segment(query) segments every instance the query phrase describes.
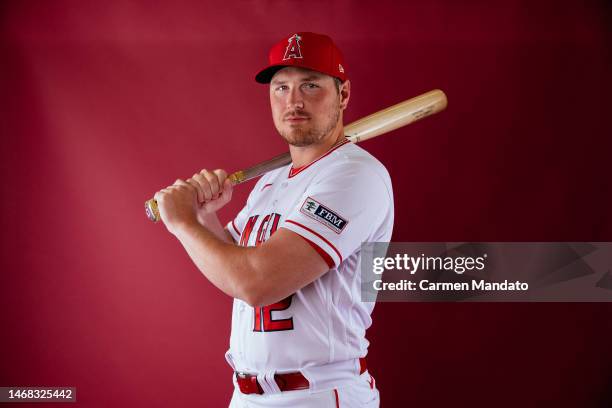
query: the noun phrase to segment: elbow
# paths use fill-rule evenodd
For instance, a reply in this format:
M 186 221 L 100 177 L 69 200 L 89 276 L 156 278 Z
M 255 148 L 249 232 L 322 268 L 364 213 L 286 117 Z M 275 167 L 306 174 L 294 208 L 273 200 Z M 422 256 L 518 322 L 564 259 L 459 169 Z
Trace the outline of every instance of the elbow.
M 248 259 L 248 272 L 245 279 L 241 279 L 236 283 L 237 297 L 252 307 L 261 307 L 270 305 L 280 301 L 287 296 L 282 296 L 285 279 L 278 279 L 286 274 L 283 273 L 287 268 L 270 261 L 275 258 L 268 253 L 262 251 L 260 246 L 257 251 L 252 252 L 253 256 Z
M 278 294 L 264 281 L 260 281 L 252 279 L 247 282 L 243 283 L 237 291 L 238 292 L 236 297 L 246 303 L 253 308 L 267 306 L 277 302 L 283 298 L 278 298 Z
M 258 296 L 249 294 L 244 296 L 241 300 L 242 300 L 250 306 L 250 307 L 255 308 L 265 306 L 267 305 L 262 301 L 260 296 Z
M 252 277 L 249 279 L 243 280 L 234 284 L 233 297 L 241 300 L 247 304 L 252 307 L 256 307 L 265 306 L 264 301 L 264 295 L 261 290 L 262 286 L 257 283 L 257 280 Z
M 267 262 L 266 256 L 261 256 L 261 250 L 251 252 L 251 257 L 247 258 L 247 272 L 240 281 L 235 282 L 236 293 L 236 297 L 243 301 L 252 307 L 260 307 L 270 305 L 270 299 L 269 292 L 270 266 Z
M 257 307 L 261 307 L 269 305 L 275 302 L 272 298 L 270 293 L 267 292 L 265 285 L 257 284 L 256 281 L 251 281 L 243 285 L 242 284 L 238 294 L 238 298 L 246 303 L 253 308 Z
M 236 284 L 234 290 L 233 297 L 242 301 L 248 304 L 249 306 L 254 307 L 253 302 L 257 300 L 255 295 L 252 290 L 251 285 L 244 282 L 239 282 L 241 283 Z
M 275 303 L 281 302 L 292 294 L 284 294 L 280 291 L 271 289 L 260 288 L 259 290 L 254 290 L 249 293 L 244 295 L 242 300 L 250 306 L 254 308 L 267 306 L 277 304 Z
M 237 297 L 241 300 L 246 303 L 250 306 L 254 308 L 258 307 L 267 306 L 268 304 L 265 300 L 265 296 L 255 290 L 251 289 L 242 291 Z

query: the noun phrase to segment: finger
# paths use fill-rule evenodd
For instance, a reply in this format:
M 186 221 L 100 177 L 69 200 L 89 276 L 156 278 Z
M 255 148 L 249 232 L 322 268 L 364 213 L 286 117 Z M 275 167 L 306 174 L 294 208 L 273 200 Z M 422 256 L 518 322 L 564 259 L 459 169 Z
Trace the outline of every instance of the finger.
M 196 173 L 193 177 L 200 185 L 202 189 L 204 198 L 203 202 L 209 201 L 212 197 L 212 193 L 210 184 L 206 178 L 200 173 Z
M 228 176 L 226 171 L 222 169 L 217 169 L 213 171 L 213 172 L 217 177 L 219 181 L 219 185 L 223 187 L 224 183 Z
M 212 172 L 216 175 L 216 176 L 218 180 L 220 188 L 218 193 L 217 195 L 218 197 L 222 195 L 224 189 L 225 183 L 226 178 L 227 180 L 227 173 L 225 170 L 221 169 L 217 169 Z
M 220 184 L 218 179 L 215 173 L 212 172 L 207 170 L 203 170 L 200 174 L 206 179 L 210 186 L 211 190 L 211 194 L 213 198 L 217 198 L 220 188 Z
M 173 185 L 168 187 L 169 192 L 176 191 L 186 192 L 187 191 L 194 195 L 195 196 L 197 196 L 197 191 L 194 186 L 184 181 L 179 179 Z
M 225 187 L 225 182 L 228 176 L 226 171 L 222 169 L 217 169 L 213 171 L 213 172 L 217 178 L 219 183 L 219 190 L 217 196 L 217 198 L 221 196 Z
M 186 180 L 186 182 L 193 186 L 196 189 L 197 193 L 198 202 L 200 203 L 204 202 L 205 198 L 204 197 L 204 193 L 200 183 L 193 178 L 191 178 Z M 196 176 L 195 174 L 194 177 Z
M 233 186 L 229 178 L 226 178 L 223 185 L 223 189 L 220 198 L 227 202 L 231 200 L 233 190 Z
M 203 196 L 204 198 L 203 202 L 207 202 L 207 201 L 211 200 L 212 196 L 211 188 L 210 184 L 206 178 L 200 173 L 196 173 L 192 178 L 197 181 L 200 186 L 202 189 Z
M 176 181 L 171 185 L 180 185 L 181 181 L 182 182 L 184 181 L 180 179 L 176 179 Z
M 169 187 L 176 187 L 187 188 L 194 191 L 195 193 L 195 187 L 192 185 L 183 180 L 179 179 L 177 179 L 173 185 Z

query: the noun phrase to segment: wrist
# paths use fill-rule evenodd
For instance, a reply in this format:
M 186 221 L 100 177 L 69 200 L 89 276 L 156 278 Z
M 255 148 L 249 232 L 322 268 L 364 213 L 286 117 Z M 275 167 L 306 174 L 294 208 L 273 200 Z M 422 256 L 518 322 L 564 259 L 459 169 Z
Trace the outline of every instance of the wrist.
M 200 212 L 198 215 L 198 222 L 203 226 L 207 228 L 215 221 L 216 217 L 217 217 L 216 212 L 212 212 L 208 213 Z
M 198 228 L 199 229 L 205 228 L 198 222 L 197 218 L 195 218 L 176 223 L 171 230 L 172 234 L 176 236 L 180 240 L 187 235 L 191 235 L 197 232 Z

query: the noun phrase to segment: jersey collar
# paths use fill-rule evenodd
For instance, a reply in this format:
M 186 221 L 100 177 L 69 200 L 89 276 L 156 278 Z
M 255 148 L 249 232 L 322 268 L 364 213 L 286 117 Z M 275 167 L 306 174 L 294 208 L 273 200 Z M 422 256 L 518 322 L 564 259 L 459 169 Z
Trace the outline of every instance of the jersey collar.
M 350 142 L 346 139 L 340 143 L 336 145 L 331 147 L 328 151 L 316 159 L 309 163 L 300 167 L 294 168 L 292 164 L 289 170 L 288 178 L 292 178 L 318 161 L 322 159 L 327 156 L 340 147 Z

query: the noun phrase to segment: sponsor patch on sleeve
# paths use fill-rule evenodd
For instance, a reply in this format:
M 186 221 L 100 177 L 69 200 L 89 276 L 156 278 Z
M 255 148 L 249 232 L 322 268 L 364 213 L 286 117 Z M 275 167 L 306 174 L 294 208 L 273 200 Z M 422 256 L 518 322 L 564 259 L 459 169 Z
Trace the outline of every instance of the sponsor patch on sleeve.
M 300 209 L 301 212 L 326 226 L 335 232 L 340 234 L 348 222 L 347 220 L 343 218 L 335 212 L 310 197 L 307 197 Z

